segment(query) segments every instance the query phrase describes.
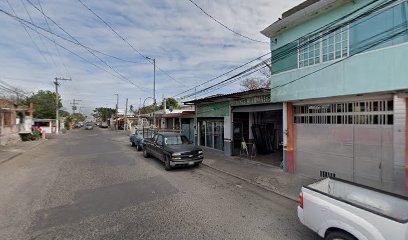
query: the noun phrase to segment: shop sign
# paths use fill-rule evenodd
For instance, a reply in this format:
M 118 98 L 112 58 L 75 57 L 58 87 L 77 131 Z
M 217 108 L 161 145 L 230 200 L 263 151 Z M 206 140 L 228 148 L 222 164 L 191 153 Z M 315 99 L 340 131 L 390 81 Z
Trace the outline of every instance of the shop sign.
M 257 96 L 248 98 L 244 98 L 239 100 L 236 100 L 231 102 L 231 106 L 236 106 L 249 105 L 253 105 L 266 103 L 270 103 L 271 101 L 270 95 L 263 95 L 261 96 Z

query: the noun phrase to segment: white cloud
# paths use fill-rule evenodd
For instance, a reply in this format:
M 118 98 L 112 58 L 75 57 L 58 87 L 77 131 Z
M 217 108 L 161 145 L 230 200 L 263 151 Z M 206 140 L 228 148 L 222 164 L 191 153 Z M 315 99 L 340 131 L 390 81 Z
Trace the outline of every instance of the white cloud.
M 74 78 L 72 82 L 64 82 L 60 89 L 66 109 L 73 98 L 82 100 L 84 111 L 90 111 L 93 106 L 115 106 L 115 93 L 120 93 L 120 107 L 124 108 L 125 98 L 129 98 L 129 103 L 138 106 L 140 100 L 152 95 L 152 66 L 146 62 L 77 1 L 52 0 L 40 0 L 44 11 L 48 15 L 82 43 L 87 46 L 122 58 L 134 60 L 141 63 L 126 63 L 104 56 L 99 56 L 140 87 L 142 91 L 125 81 L 116 78 L 76 57 L 63 49 L 59 49 L 60 56 L 51 42 L 30 31 L 32 37 L 41 50 L 42 56 L 38 51 L 20 24 L 4 14 L 0 15 L 2 26 L 0 30 L 0 60 L 1 68 L 0 77 L 12 84 L 25 90 L 34 91 L 41 89 L 53 90 L 52 79 L 57 76 L 66 76 Z M 107 21 L 144 55 L 157 59 L 157 65 L 184 84 L 177 83 L 161 72 L 157 70 L 157 100 L 161 99 L 162 95 L 169 97 L 199 83 L 207 80 L 269 51 L 269 44 L 255 43 L 239 37 L 223 28 L 206 16 L 187 0 L 154 0 L 150 1 L 136 0 L 108 1 L 82 0 Z M 239 0 L 226 0 L 220 1 L 196 0 L 196 2 L 217 19 L 239 32 L 252 38 L 264 41 L 269 41 L 259 32 L 280 17 L 281 13 L 303 1 L 300 0 Z M 10 1 L 19 17 L 30 20 L 21 2 L 25 4 L 34 22 L 47 29 L 43 16 L 26 1 Z M 92 62 L 115 74 L 83 48 L 54 37 L 57 42 Z M 50 22 L 52 30 L 65 37 L 70 38 Z M 238 90 L 239 86 L 235 86 L 217 91 L 224 92 Z M 3 1 L 0 8 L 11 13 L 10 7 Z M 36 0 L 29 0 L 38 6 Z

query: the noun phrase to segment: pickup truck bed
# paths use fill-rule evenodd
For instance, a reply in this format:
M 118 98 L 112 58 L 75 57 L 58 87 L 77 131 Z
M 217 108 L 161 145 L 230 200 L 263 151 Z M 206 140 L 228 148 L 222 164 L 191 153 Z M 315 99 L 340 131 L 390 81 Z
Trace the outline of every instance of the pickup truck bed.
M 298 209 L 298 216 L 301 222 L 308 227 L 327 239 L 335 239 L 333 238 L 326 238 L 331 231 L 343 231 L 345 235 L 350 235 L 350 238 L 335 238 L 339 239 L 380 240 L 392 239 L 393 240 L 408 240 L 408 198 L 335 178 L 327 178 L 318 182 L 302 187 L 300 202 Z

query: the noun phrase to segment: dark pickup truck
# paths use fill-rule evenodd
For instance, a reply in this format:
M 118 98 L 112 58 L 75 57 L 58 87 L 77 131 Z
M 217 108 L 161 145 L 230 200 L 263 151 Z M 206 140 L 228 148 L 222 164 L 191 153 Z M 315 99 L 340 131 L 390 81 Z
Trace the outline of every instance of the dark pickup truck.
M 202 149 L 196 146 L 191 144 L 187 137 L 179 133 L 169 132 L 159 132 L 153 136 L 153 138 L 148 138 L 144 139 L 143 148 L 143 156 L 147 158 L 151 156 L 155 157 L 164 162 L 166 170 L 170 170 L 172 167 L 179 166 L 198 166 L 203 160 L 203 153 Z

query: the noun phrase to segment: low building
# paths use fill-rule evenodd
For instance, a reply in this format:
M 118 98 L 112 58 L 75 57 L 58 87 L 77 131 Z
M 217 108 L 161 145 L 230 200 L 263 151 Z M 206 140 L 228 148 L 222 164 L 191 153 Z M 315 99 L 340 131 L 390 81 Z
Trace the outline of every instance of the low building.
M 31 132 L 31 117 L 26 115 L 29 111 L 29 109 L 25 107 L 19 106 L 12 101 L 4 99 L 0 99 L 0 145 L 5 145 L 8 143 L 17 141 L 20 139 L 19 134 L 21 132 Z
M 42 131 L 46 133 L 47 134 L 55 134 L 56 132 L 56 120 L 54 119 L 34 119 L 33 122 L 33 126 L 40 127 Z
M 223 95 L 218 95 L 191 101 L 184 103 L 194 105 L 196 113 L 195 120 L 195 126 L 197 126 L 196 139 L 196 144 L 201 146 L 223 151 L 226 156 L 240 155 L 242 141 L 248 144 L 255 143 L 257 152 L 270 157 L 268 161 L 271 163 L 276 162 L 279 164 L 282 159 L 282 149 L 280 144 L 283 140 L 282 132 L 282 103 L 270 103 L 270 89 L 258 89 Z

